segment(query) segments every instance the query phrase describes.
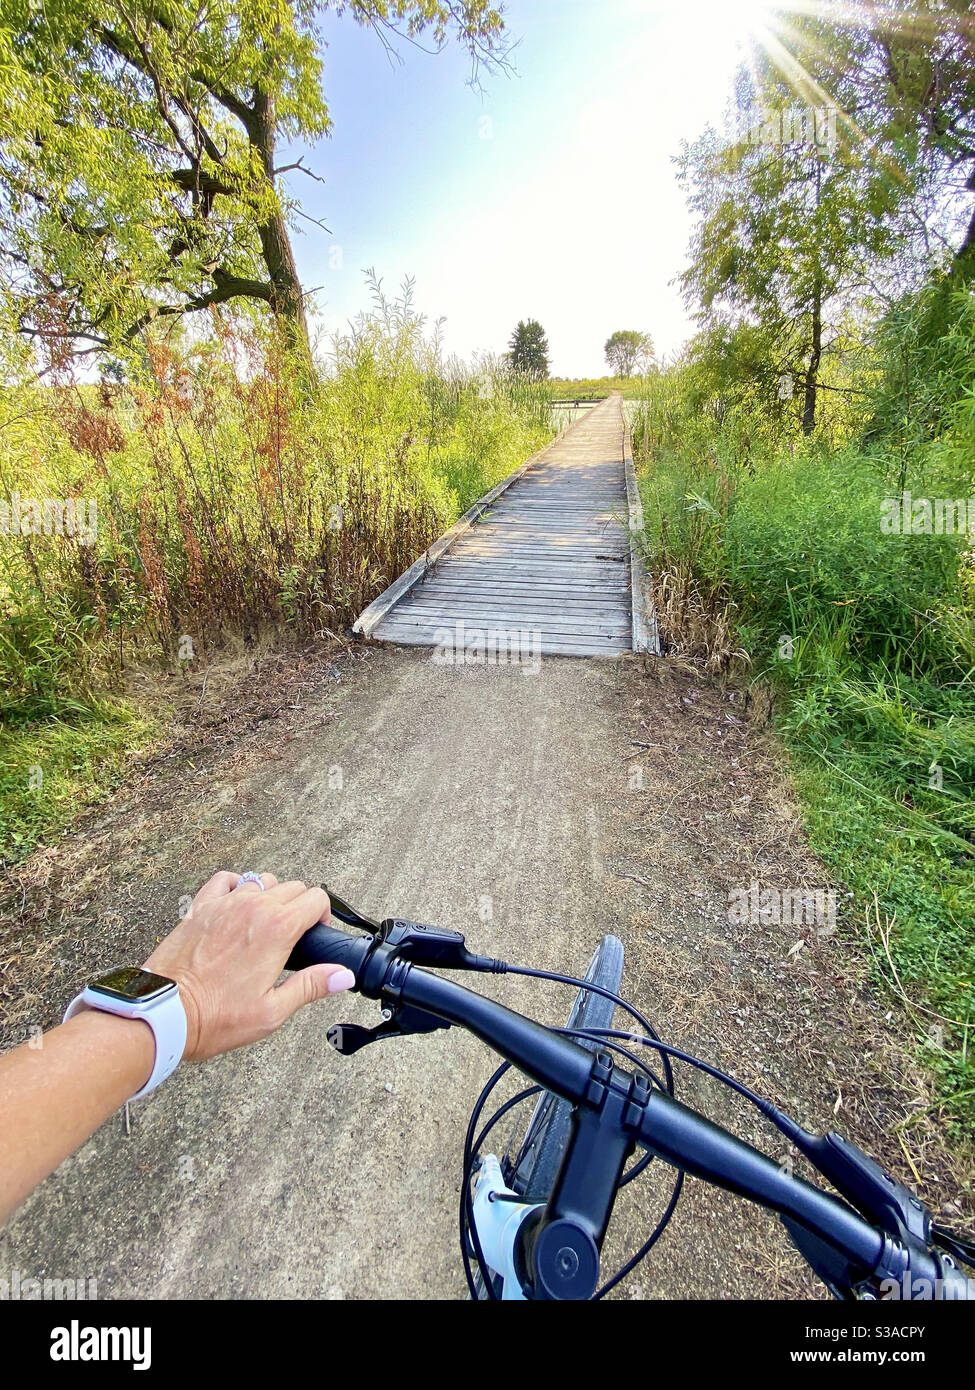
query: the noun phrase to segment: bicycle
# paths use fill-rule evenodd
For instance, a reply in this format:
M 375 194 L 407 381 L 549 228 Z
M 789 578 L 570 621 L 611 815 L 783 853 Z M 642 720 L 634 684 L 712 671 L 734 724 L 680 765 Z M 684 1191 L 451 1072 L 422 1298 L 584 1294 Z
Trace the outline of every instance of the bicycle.
M 774 1105 L 719 1069 L 661 1040 L 641 1013 L 619 996 L 624 950 L 615 936 L 602 937 L 583 980 L 471 954 L 460 933 L 395 917 L 377 922 L 359 913 L 328 889 L 333 918 L 366 934 L 355 936 L 332 925 L 317 925 L 302 937 L 287 964 L 290 970 L 321 962 L 344 964 L 355 973 L 358 992 L 382 1004 L 382 1022 L 373 1029 L 342 1023 L 328 1029 L 328 1042 L 345 1056 L 381 1040 L 461 1026 L 505 1058 L 475 1103 L 465 1140 L 459 1218 L 461 1253 L 472 1299 L 601 1299 L 649 1253 L 675 1212 L 686 1172 L 777 1212 L 795 1246 L 836 1299 L 975 1298 L 975 1282 L 959 1266 L 975 1267 L 975 1244 L 939 1226 L 916 1195 L 838 1133 L 811 1134 Z M 779 1129 L 839 1195 L 827 1193 L 675 1099 L 672 1060 L 684 1061 L 729 1086 Z M 674 1185 L 662 1215 L 642 1248 L 600 1286 L 600 1253 L 618 1190 L 639 1176 L 655 1158 L 675 1169 Z M 549 1028 L 430 970 L 516 974 L 573 985 L 579 990 L 565 1029 Z M 506 1115 L 531 1097 L 538 1097 L 524 1137 L 512 1154 L 481 1153 L 490 1134 Z M 489 1097 L 512 1066 L 532 1081 L 478 1127 Z M 612 1028 L 616 1008 L 627 1010 L 641 1032 Z M 660 1075 L 631 1048 L 637 1044 L 658 1054 Z

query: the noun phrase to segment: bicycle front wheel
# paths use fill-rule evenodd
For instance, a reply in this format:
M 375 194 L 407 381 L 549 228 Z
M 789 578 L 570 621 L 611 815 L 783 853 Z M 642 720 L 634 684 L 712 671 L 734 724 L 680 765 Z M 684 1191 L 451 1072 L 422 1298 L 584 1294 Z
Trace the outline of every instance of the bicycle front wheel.
M 546 1202 L 551 1194 L 569 1139 L 572 1111 L 571 1103 L 547 1091 L 540 1097 L 517 1155 L 509 1162 L 505 1177 L 510 1188 L 530 1202 Z M 614 935 L 605 935 L 595 950 L 584 978 L 588 982 L 615 993 L 619 990 L 623 967 L 623 945 Z M 566 1023 L 568 1029 L 607 1030 L 611 1028 L 616 1005 L 613 1000 L 586 989 L 580 989 Z M 599 1039 L 580 1039 L 581 1044 L 594 1052 L 599 1045 Z

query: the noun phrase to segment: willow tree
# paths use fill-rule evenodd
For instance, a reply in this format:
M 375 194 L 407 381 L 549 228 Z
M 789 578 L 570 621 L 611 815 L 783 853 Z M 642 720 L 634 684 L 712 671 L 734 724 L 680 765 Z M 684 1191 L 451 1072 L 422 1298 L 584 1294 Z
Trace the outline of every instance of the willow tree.
M 122 346 L 155 319 L 185 315 L 233 300 L 251 301 L 270 309 L 293 344 L 308 353 L 305 299 L 290 240 L 298 205 L 281 184 L 287 171 L 309 172 L 301 160 L 283 161 L 279 151 L 289 140 L 312 143 L 328 133 L 331 124 L 322 82 L 320 19 L 327 10 L 375 28 L 386 42 L 400 33 L 413 40 L 427 31 L 439 48 L 452 30 L 478 60 L 498 52 L 504 30 L 499 12 L 479 0 L 145 0 L 6 0 L 0 20 L 0 273 L 22 332 L 61 352 Z
M 872 292 L 872 278 L 897 252 L 901 230 L 897 181 L 851 135 L 818 87 L 793 84 L 767 58 L 755 64 L 755 78 L 743 71 L 738 78 L 738 102 L 746 120 L 738 120 L 735 140 L 710 132 L 684 150 L 678 164 L 696 220 L 691 247 L 691 265 L 681 278 L 686 297 L 699 308 L 704 326 L 759 327 L 775 355 L 774 373 L 798 389 L 802 430 L 809 434 L 815 429 L 823 366 L 833 336 Z
M 652 340 L 649 335 L 636 330 L 620 330 L 613 333 L 604 343 L 604 357 L 616 376 L 628 378 L 638 366 L 649 366 L 653 356 Z
M 957 279 L 975 281 L 975 28 L 970 0 L 914 0 L 907 6 L 900 0 L 864 0 L 857 6 L 840 7 L 835 20 L 826 11 L 792 18 L 783 39 L 799 71 L 808 72 L 836 103 L 853 138 L 862 140 L 874 165 L 886 164 L 903 203 L 909 207 L 922 190 L 928 202 L 915 219 L 932 260 L 943 262 Z

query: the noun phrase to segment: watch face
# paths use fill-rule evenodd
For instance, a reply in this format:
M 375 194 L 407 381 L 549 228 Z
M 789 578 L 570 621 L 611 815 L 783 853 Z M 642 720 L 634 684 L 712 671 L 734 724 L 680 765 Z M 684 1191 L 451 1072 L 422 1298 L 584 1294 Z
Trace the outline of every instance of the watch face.
M 146 1002 L 176 988 L 175 982 L 168 978 L 134 967 L 122 967 L 100 978 L 92 983 L 91 988 L 115 998 L 130 1002 Z

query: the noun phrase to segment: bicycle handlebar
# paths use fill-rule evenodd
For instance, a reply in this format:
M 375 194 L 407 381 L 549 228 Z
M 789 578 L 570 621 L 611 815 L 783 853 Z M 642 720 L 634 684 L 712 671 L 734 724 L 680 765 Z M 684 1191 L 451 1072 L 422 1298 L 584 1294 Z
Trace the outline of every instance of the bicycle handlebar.
M 360 990 L 360 975 L 366 959 L 374 944 L 368 937 L 352 935 L 329 925 L 317 924 L 305 933 L 296 945 L 287 964 L 287 969 L 296 970 L 315 964 L 339 964 L 351 970 L 356 977 L 356 991 Z
M 843 1259 L 853 1284 L 872 1277 L 902 1281 L 929 1280 L 935 1292 L 928 1297 L 969 1298 L 970 1280 L 940 1253 L 901 1243 L 875 1228 L 847 1203 L 796 1177 L 764 1154 L 658 1089 L 637 1093 L 630 1074 L 614 1066 L 607 1055 L 592 1052 L 551 1029 L 454 982 L 378 950 L 376 938 L 353 936 L 332 926 L 317 925 L 300 939 L 287 965 L 290 970 L 316 963 L 340 963 L 356 974 L 358 992 L 391 1005 L 416 1009 L 468 1030 L 537 1083 L 574 1105 L 598 1103 L 593 1088 L 600 1086 L 613 1093 L 633 1138 L 668 1164 L 775 1211 L 789 1225 L 795 1223 Z

